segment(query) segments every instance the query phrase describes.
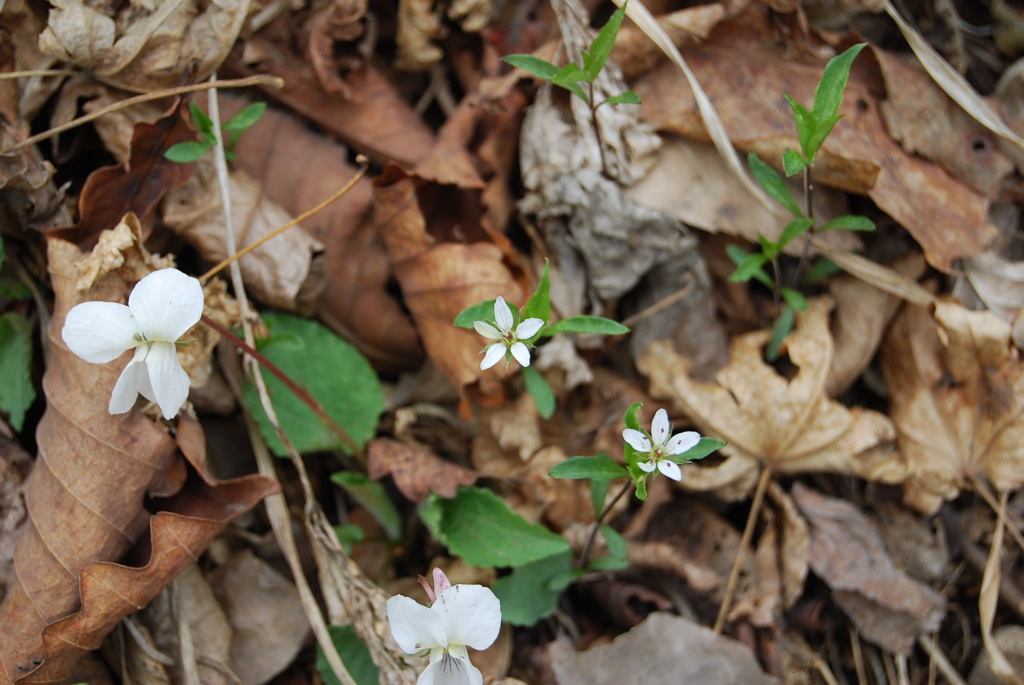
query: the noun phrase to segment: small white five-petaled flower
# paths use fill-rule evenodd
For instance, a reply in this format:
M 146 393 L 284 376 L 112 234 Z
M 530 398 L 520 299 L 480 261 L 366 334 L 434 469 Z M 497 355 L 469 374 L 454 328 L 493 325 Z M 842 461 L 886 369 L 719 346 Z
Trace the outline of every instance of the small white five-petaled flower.
M 667 477 L 677 481 L 681 480 L 682 473 L 679 465 L 667 458 L 680 455 L 694 447 L 700 441 L 700 436 L 697 432 L 689 431 L 672 436 L 667 411 L 662 407 L 656 413 L 652 422 L 650 438 L 642 432 L 631 428 L 626 428 L 623 432 L 623 439 L 638 453 L 649 453 L 650 458 L 637 464 L 640 469 L 648 473 L 658 470 Z
M 130 410 L 139 394 L 158 404 L 165 418 L 172 419 L 187 399 L 190 380 L 179 362 L 175 348 L 177 340 L 200 319 L 203 312 L 203 292 L 198 280 L 172 268 L 152 272 L 139 281 L 130 294 L 127 306 L 119 303 L 95 301 L 78 304 L 69 311 L 62 330 L 62 338 L 72 352 L 87 362 L 101 364 L 111 362 L 129 349 L 135 349 L 134 356 L 122 372 L 113 389 L 108 409 L 111 414 L 121 414 Z
M 495 325 L 482 321 L 475 321 L 474 326 L 477 332 L 485 337 L 497 341 L 485 347 L 485 355 L 480 366 L 481 370 L 490 369 L 509 353 L 524 367 L 530 366 L 530 351 L 523 341 L 532 338 L 543 327 L 545 320 L 538 318 L 529 318 L 519 323 L 513 331 L 514 318 L 510 306 L 499 295 L 494 304 Z
M 482 674 L 469 660 L 467 646 L 480 650 L 488 648 L 496 639 L 501 625 L 500 602 L 490 589 L 479 585 L 451 584 L 443 572 L 435 567 L 433 591 L 422 577 L 421 582 L 427 591 L 432 606 L 426 607 L 409 598 L 398 594 L 387 601 L 387 614 L 393 636 L 400 647 L 409 655 L 429 650 L 430 663 L 417 679 L 417 685 L 482 685 Z

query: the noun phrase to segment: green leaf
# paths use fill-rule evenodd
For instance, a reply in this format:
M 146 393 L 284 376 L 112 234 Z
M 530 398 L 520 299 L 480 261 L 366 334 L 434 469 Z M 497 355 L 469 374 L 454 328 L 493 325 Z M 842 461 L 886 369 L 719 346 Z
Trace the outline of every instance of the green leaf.
M 601 103 L 610 105 L 621 104 L 641 104 L 641 100 L 639 95 L 632 91 L 627 91 L 608 98 Z
M 384 408 L 382 388 L 374 370 L 357 349 L 317 322 L 284 314 L 269 313 L 264 318 L 275 335 L 290 335 L 301 341 L 301 345 L 267 345 L 261 350 L 265 356 L 321 403 L 330 417 L 359 445 L 363 445 L 376 434 L 377 421 Z M 301 453 L 346 448 L 327 426 L 279 380 L 267 371 L 261 369 L 282 428 Z M 277 437 L 261 406 L 257 392 L 251 383 L 246 383 L 243 399 L 256 418 L 262 434 L 275 454 L 282 456 L 287 454 Z
M 748 163 L 756 179 L 769 195 L 775 199 L 787 209 L 795 217 L 799 218 L 804 216 L 802 211 L 796 202 L 782 177 L 770 166 L 766 163 L 754 152 L 749 152 L 748 157 Z
M 542 374 L 532 367 L 522 367 L 523 378 L 526 389 L 533 399 L 540 415 L 545 419 L 550 419 L 554 412 L 556 405 L 556 398 L 550 386 Z
M 779 239 L 778 244 L 780 251 L 790 242 L 795 238 L 807 232 L 813 225 L 813 219 L 809 218 L 796 219 L 788 223 Z
M 342 626 L 330 625 L 328 629 L 334 646 L 342 662 L 357 685 L 379 685 L 380 675 L 378 667 L 373 663 L 368 648 L 359 639 L 350 625 Z M 341 685 L 326 659 L 319 644 L 317 644 L 317 652 L 316 667 L 324 685 Z
M 863 231 L 873 231 L 876 227 L 873 221 L 866 217 L 858 215 L 844 215 L 835 218 L 827 222 L 818 229 L 819 231 L 838 230 Z
M 334 532 L 345 553 L 351 556 L 354 544 L 358 542 L 362 542 L 365 538 L 365 532 L 359 525 L 350 523 L 334 526 Z
M 511 54 L 503 57 L 502 60 L 515 67 L 519 68 L 548 82 L 559 70 L 557 66 L 547 61 L 529 54 Z
M 786 150 L 783 154 L 782 159 L 783 167 L 785 174 L 789 177 L 793 176 L 802 171 L 810 164 L 801 154 L 794 150 Z
M 524 307 L 522 317 L 524 320 L 530 318 L 540 318 L 546 322 L 550 317 L 551 310 L 550 299 L 550 286 L 549 265 L 545 260 L 545 266 L 535 292 L 531 296 Z
M 581 315 L 567 318 L 544 328 L 539 335 L 544 338 L 561 333 L 578 333 L 612 335 L 618 335 L 630 332 L 629 328 L 617 322 L 603 317 Z
M 817 124 L 811 112 L 787 94 L 784 94 L 785 99 L 789 102 L 792 110 L 803 157 L 808 165 L 814 161 L 814 154 L 809 152 L 813 136 L 814 137 Z
M 763 266 L 770 261 L 768 257 L 760 253 L 754 253 L 748 255 L 738 267 L 736 271 L 730 276 L 728 280 L 734 282 L 747 282 L 759 272 L 765 277 L 770 278 L 763 270 Z
M 807 271 L 801 279 L 801 283 L 806 284 L 810 284 L 830 276 L 841 272 L 841 269 L 833 262 L 826 258 L 821 258 L 815 262 Z
M 579 66 L 573 63 L 569 63 L 564 66 L 550 79 L 551 83 L 565 87 L 571 85 L 577 84 L 582 81 L 587 82 L 593 80 L 586 71 L 582 70 Z
M 847 84 L 853 61 L 867 44 L 861 43 L 851 47 L 843 53 L 831 59 L 827 64 L 815 93 L 813 115 L 819 127 L 828 124 L 828 130 L 821 136 L 822 140 L 827 136 L 835 122 L 839 119 L 837 115 L 843 99 L 843 92 Z
M 625 4 L 614 12 L 607 22 L 600 30 L 590 46 L 590 50 L 583 53 L 584 61 L 584 68 L 589 76 L 589 80 L 593 81 L 603 69 L 613 49 L 616 37 L 625 16 Z
M 778 359 L 780 347 L 784 339 L 793 330 L 795 319 L 795 312 L 790 306 L 784 306 L 773 328 L 771 337 L 766 347 L 765 355 L 768 362 L 773 362 Z
M 263 115 L 267 108 L 267 103 L 263 102 L 259 102 L 250 104 L 244 108 L 222 126 L 223 130 L 239 133 L 244 131 L 257 122 Z
M 28 299 L 32 297 L 32 292 L 23 282 L 5 278 L 0 278 L 0 296 L 12 300 Z
M 191 163 L 196 161 L 203 157 L 212 147 L 212 143 L 205 141 L 191 141 L 174 144 L 165 151 L 164 157 L 172 162 L 181 163 Z
M 735 244 L 727 244 L 725 249 L 728 257 L 738 266 L 749 256 L 748 252 L 740 246 Z M 762 268 L 752 275 L 753 279 L 763 284 L 768 288 L 774 288 L 773 280 Z
M 541 525 L 529 522 L 508 507 L 500 498 L 490 491 L 477 487 L 461 486 L 453 499 L 444 499 L 432 494 L 421 506 L 420 510 L 434 508 L 440 512 L 428 512 L 424 519 L 437 539 L 448 546 L 451 553 L 461 557 L 466 563 L 484 568 L 522 565 L 569 550 L 568 542 Z
M 581 86 L 576 83 L 556 83 L 554 84 L 572 93 L 589 105 L 590 100 L 588 94 Z
M 334 472 L 330 477 L 332 481 L 342 487 L 346 492 L 350 496 L 371 513 L 381 525 L 390 540 L 397 540 L 401 534 L 401 518 L 395 506 L 389 497 L 382 483 L 370 479 L 367 475 L 353 471 Z
M 641 402 L 636 402 L 626 410 L 623 421 L 626 427 L 643 432 L 644 432 L 643 428 L 641 427 L 637 418 L 637 414 L 644 404 Z
M 551 582 L 555 577 L 571 571 L 572 551 L 565 551 L 555 555 L 527 564 L 515 568 L 510 575 L 498 579 L 491 588 L 501 603 L 502 620 L 515 626 L 530 626 L 555 611 L 564 586 L 551 588 Z
M 474 322 L 478 320 L 492 322 L 495 320 L 494 311 L 494 305 L 496 300 L 490 300 L 468 307 L 458 314 L 453 323 L 455 326 L 468 329 L 474 329 Z
M 602 512 L 609 488 L 609 481 L 601 478 L 593 478 L 590 480 L 591 500 L 595 518 L 598 518 Z
M 613 557 L 619 559 L 627 559 L 627 546 L 621 534 L 609 525 L 603 524 L 600 528 L 606 544 L 609 554 Z
M 701 437 L 697 444 L 685 452 L 672 458 L 676 463 L 683 464 L 699 460 L 704 458 L 725 446 L 728 443 L 709 437 Z
M 783 299 L 789 307 L 796 311 L 804 311 L 807 309 L 808 305 L 807 301 L 803 294 L 792 288 L 785 287 L 781 289 L 781 294 Z
M 630 563 L 628 559 L 617 558 L 610 556 L 591 560 L 587 565 L 588 570 L 597 571 L 615 571 L 622 570 L 629 567 Z
M 21 431 L 26 413 L 36 398 L 36 394 L 31 377 L 32 349 L 32 333 L 31 326 L 25 318 L 16 312 L 8 312 L 0 316 L 0 409 L 8 413 L 10 425 L 17 431 Z
M 626 469 L 606 455 L 600 454 L 595 456 L 576 456 L 555 465 L 549 470 L 548 475 L 554 478 L 571 479 L 592 479 L 607 480 L 628 477 L 628 473 Z
M 193 100 L 189 104 L 189 108 L 198 131 L 203 137 L 213 143 L 215 143 L 214 127 L 211 119 Z
M 647 499 L 646 479 L 649 474 L 642 472 L 635 464 L 630 467 L 631 476 L 635 485 L 635 494 L 639 501 L 646 501 Z

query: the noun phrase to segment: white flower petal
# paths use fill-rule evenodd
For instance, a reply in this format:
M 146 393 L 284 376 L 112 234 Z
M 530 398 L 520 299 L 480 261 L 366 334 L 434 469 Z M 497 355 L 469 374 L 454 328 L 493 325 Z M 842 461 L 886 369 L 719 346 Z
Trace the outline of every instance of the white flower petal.
M 526 367 L 530 366 L 530 355 L 529 348 L 524 343 L 516 341 L 510 348 L 512 356 L 519 362 L 521 366 Z
M 203 312 L 203 292 L 198 280 L 175 269 L 168 268 L 155 271 L 139 281 L 129 297 L 128 306 L 150 341 L 175 342 L 190 328 L 199 321 Z
M 511 331 L 514 320 L 510 307 L 500 295 L 496 300 L 494 307 L 495 319 L 497 326 L 503 333 L 507 333 Z
M 529 318 L 520 323 L 516 328 L 515 337 L 520 340 L 527 340 L 536 335 L 546 322 L 542 319 L 538 318 Z
M 417 680 L 417 685 L 482 685 L 483 680 L 480 671 L 469 661 L 468 657 L 461 657 L 451 653 L 447 653 L 437 660 L 433 660 Z
M 444 633 L 444 625 L 440 612 L 421 605 L 411 598 L 399 594 L 388 599 L 386 606 L 388 618 L 393 636 L 401 649 L 408 654 L 414 654 L 424 650 L 447 646 Z
M 489 339 L 500 340 L 503 336 L 501 332 L 489 323 L 482 321 L 474 321 L 474 328 L 479 334 Z
M 631 428 L 623 429 L 622 436 L 625 441 L 638 452 L 645 453 L 651 452 L 652 446 L 648 437 L 641 432 Z
M 188 396 L 190 382 L 178 359 L 174 342 L 153 342 L 146 360 L 149 379 L 154 397 L 165 418 L 169 420 L 178 413 Z
M 481 370 L 485 370 L 490 368 L 497 364 L 501 359 L 505 357 L 505 352 L 506 348 L 504 344 L 500 342 L 489 345 L 486 349 L 485 356 L 480 365 Z
M 108 409 L 109 413 L 113 415 L 122 414 L 130 411 L 133 407 L 143 384 L 148 384 L 147 370 L 145 360 L 147 356 L 148 346 L 139 346 L 136 350 L 133 358 L 121 373 L 112 391 Z
M 487 649 L 497 637 L 501 626 L 501 613 L 499 600 L 490 589 L 479 585 L 458 584 L 453 586 L 438 597 L 432 608 L 441 614 L 448 645 L 467 645 L 479 650 Z
M 100 364 L 112 361 L 128 350 L 140 344 L 140 340 L 135 336 L 141 336 L 142 330 L 127 306 L 118 303 L 97 301 L 78 304 L 67 313 L 62 331 L 62 338 L 72 352 L 87 362 Z
M 699 433 L 692 431 L 686 431 L 672 437 L 667 443 L 664 454 L 672 456 L 679 455 L 684 453 L 697 445 L 701 437 Z
M 651 438 L 655 446 L 664 446 L 670 436 L 670 426 L 666 409 L 662 408 L 656 412 L 652 423 L 651 434 Z
M 682 476 L 680 466 L 673 462 L 666 459 L 658 460 L 658 468 L 662 474 L 671 479 L 676 481 L 680 481 Z
M 636 465 L 643 471 L 649 473 L 653 472 L 657 468 L 653 459 L 645 462 L 640 462 Z

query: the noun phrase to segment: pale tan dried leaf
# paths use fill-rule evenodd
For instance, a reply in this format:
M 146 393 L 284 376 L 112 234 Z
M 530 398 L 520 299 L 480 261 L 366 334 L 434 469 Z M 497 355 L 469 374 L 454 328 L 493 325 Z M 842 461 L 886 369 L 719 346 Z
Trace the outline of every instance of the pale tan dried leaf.
M 945 599 L 929 587 L 909 577 L 894 565 L 870 520 L 852 504 L 844 500 L 828 497 L 797 483 L 791 492 L 796 504 L 810 523 L 810 567 L 832 588 L 834 601 L 850 616 L 862 637 L 890 652 L 906 655 L 913 646 L 916 634 L 935 632 L 944 614 Z
M 837 249 L 823 242 L 817 237 L 811 237 L 812 245 L 820 251 L 822 255 L 828 258 L 849 274 L 853 275 L 883 291 L 901 298 L 914 305 L 923 306 L 930 304 L 935 296 L 919 284 L 889 268 L 876 263 L 860 255 Z
M 1007 260 L 993 250 L 964 261 L 964 272 L 978 296 L 988 309 L 1005 321 L 1011 322 L 1024 307 L 1024 262 Z
M 433 42 L 442 36 L 442 27 L 433 10 L 433 0 L 400 0 L 398 4 L 396 42 L 399 51 L 394 64 L 396 68 L 408 71 L 424 71 L 442 59 L 444 51 Z
M 969 480 L 985 478 L 999 491 L 1017 489 L 1024 481 L 1024 372 L 1017 350 L 1010 341 L 1010 326 L 990 312 L 972 312 L 949 300 L 938 300 L 933 318 L 924 308 L 908 306 L 894 323 L 883 347 L 883 373 L 890 392 L 891 414 L 899 432 L 899 447 L 914 478 L 907 485 L 907 502 L 923 511 L 932 511 L 945 499 L 952 499 Z

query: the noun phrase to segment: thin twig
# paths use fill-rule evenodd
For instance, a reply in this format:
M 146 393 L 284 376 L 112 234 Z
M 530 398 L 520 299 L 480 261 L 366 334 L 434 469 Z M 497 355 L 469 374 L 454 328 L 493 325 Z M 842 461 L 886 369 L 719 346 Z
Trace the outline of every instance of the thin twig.
M 950 685 L 967 685 L 967 681 L 964 680 L 943 652 L 934 643 L 934 636 L 927 636 L 924 634 L 917 635 L 917 641 L 919 645 L 928 655 L 937 668 Z
M 754 493 L 752 504 L 725 590 L 717 618 L 713 629 L 716 634 L 721 634 L 730 608 L 747 548 L 751 541 L 754 529 L 767 487 L 772 477 L 772 470 L 770 466 L 764 465 Z
M 139 104 L 167 97 L 215 88 L 237 88 L 260 85 L 269 85 L 279 88 L 284 86 L 284 79 L 263 75 L 257 75 L 244 78 L 222 81 L 215 83 L 207 82 L 177 87 L 148 93 L 125 99 L 33 136 L 27 138 L 1 151 L 0 154 L 6 154 L 26 146 L 35 144 L 92 121 L 110 113 Z
M 21 78 L 56 76 L 75 76 L 83 72 L 73 70 L 57 69 L 40 69 L 34 70 L 19 71 L 0 73 L 0 80 L 5 80 Z
M 209 270 L 199 278 L 200 282 L 204 283 L 217 273 L 236 260 L 256 249 L 268 241 L 326 208 L 346 194 L 366 174 L 368 167 L 368 158 L 363 155 L 359 155 L 356 160 L 360 166 L 356 174 L 341 188 L 321 203 L 297 216 L 290 221 L 255 242 L 236 252 Z
M 577 564 L 577 568 L 584 568 L 592 545 L 598 530 L 604 518 L 627 491 L 632 484 L 632 480 L 628 480 L 614 497 L 611 502 L 604 507 L 593 524 L 587 539 L 581 552 L 580 558 Z
M 625 319 L 621 323 L 625 326 L 631 328 L 641 321 L 655 315 L 663 310 L 688 296 L 693 291 L 694 285 L 694 281 L 691 274 L 686 273 L 686 284 L 681 288 L 640 311 Z

